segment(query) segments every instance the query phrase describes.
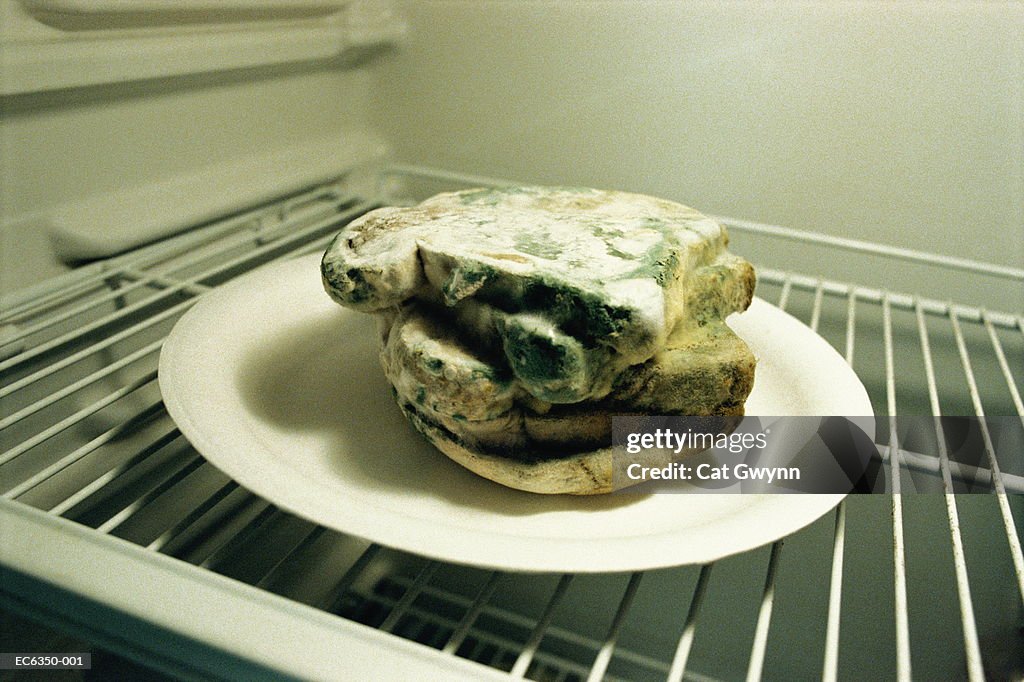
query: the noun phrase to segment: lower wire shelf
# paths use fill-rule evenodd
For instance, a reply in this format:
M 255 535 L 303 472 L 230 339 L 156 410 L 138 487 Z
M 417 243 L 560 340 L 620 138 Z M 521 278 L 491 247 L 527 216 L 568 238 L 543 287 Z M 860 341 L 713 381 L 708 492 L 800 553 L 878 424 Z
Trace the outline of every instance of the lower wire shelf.
M 6 344 L 0 356 L 0 523 L 6 539 L 1 561 L 20 588 L 0 587 L 6 605 L 96 641 L 180 678 L 353 677 L 361 670 L 435 672 L 449 677 L 552 680 L 933 678 L 1008 679 L 1024 673 L 1024 565 L 1020 545 L 1024 459 L 1020 445 L 992 438 L 988 480 L 997 494 L 874 495 L 849 497 L 835 511 L 785 540 L 708 565 L 609 575 L 512 574 L 438 562 L 372 544 L 299 519 L 239 487 L 196 454 L 163 409 L 155 370 L 161 342 L 177 319 L 206 291 L 262 264 L 320 250 L 346 222 L 390 198 L 354 196 L 342 183 L 325 185 L 114 260 L 7 304 L 0 313 Z M 831 342 L 863 378 L 878 415 L 928 414 L 1024 417 L 1020 394 L 1024 325 L 1019 317 L 759 267 L 758 295 L 794 314 Z M 898 482 L 912 470 L 951 494 L 959 468 L 943 466 L 940 454 L 892 438 L 883 449 L 883 474 Z M 451 188 L 451 176 L 399 168 L 394 174 Z M 254 624 L 283 640 L 261 646 Z

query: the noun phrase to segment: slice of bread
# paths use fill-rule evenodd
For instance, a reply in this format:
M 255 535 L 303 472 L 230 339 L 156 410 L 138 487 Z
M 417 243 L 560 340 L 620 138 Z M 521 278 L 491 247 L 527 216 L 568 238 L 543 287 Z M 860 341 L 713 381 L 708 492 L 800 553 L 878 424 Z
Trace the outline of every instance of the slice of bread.
M 420 419 L 448 432 L 453 441 L 497 455 L 524 459 L 572 454 L 611 442 L 612 415 L 641 414 L 683 414 L 691 416 L 719 416 L 742 415 L 744 399 L 752 387 L 755 361 L 747 346 L 725 324 L 696 327 L 670 335 L 668 345 L 647 362 L 628 368 L 618 379 L 612 392 L 601 401 L 585 401 L 569 405 L 546 403 L 535 398 L 517 383 L 499 356 L 482 354 L 468 343 L 458 327 L 445 321 L 444 312 L 415 302 L 403 307 L 382 332 L 381 363 L 405 410 L 418 412 Z
M 456 310 L 462 325 L 475 327 L 479 337 L 501 345 L 511 368 L 526 389 L 547 402 L 571 403 L 605 397 L 616 374 L 653 356 L 679 322 L 710 311 L 709 302 L 692 298 L 693 284 L 709 270 L 729 272 L 746 264 L 726 252 L 727 234 L 718 224 L 685 206 L 641 195 L 585 189 L 527 187 L 465 191 L 438 195 L 414 207 L 378 209 L 353 222 L 329 245 L 321 265 L 326 291 L 341 304 L 371 313 L 384 310 L 414 298 Z M 719 316 L 746 306 L 750 291 L 733 287 L 715 299 Z
M 611 447 L 573 453 L 569 456 L 526 460 L 493 454 L 482 449 L 468 446 L 406 404 L 400 402 L 400 406 L 408 419 L 432 444 L 451 459 L 479 475 L 506 486 L 534 493 L 588 495 L 612 492 L 613 484 L 613 460 Z

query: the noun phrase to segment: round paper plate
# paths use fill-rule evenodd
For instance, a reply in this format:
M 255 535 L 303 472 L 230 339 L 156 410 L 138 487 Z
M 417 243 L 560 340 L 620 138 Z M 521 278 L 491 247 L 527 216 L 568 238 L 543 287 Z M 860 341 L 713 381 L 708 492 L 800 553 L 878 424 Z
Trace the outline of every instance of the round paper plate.
M 321 285 L 318 255 L 268 265 L 208 293 L 175 325 L 160 354 L 159 379 L 165 405 L 184 435 L 210 462 L 251 491 L 306 519 L 388 546 L 447 561 L 517 571 L 611 572 L 708 562 L 771 542 L 806 526 L 838 504 L 843 495 L 781 494 L 616 494 L 586 497 L 538 495 L 509 489 L 471 474 L 436 450 L 402 417 L 378 363 L 375 321 L 370 316 L 343 309 L 328 298 Z M 829 344 L 796 319 L 757 298 L 748 311 L 728 321 L 760 359 L 746 413 L 753 415 L 871 415 L 871 405 L 862 383 Z

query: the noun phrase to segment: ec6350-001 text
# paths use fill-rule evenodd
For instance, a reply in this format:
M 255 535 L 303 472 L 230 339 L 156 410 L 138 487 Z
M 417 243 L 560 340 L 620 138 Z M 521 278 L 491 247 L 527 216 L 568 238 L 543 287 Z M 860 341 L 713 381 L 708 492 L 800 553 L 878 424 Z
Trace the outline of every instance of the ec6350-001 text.
M 0 669 L 91 669 L 91 653 L 0 653 Z

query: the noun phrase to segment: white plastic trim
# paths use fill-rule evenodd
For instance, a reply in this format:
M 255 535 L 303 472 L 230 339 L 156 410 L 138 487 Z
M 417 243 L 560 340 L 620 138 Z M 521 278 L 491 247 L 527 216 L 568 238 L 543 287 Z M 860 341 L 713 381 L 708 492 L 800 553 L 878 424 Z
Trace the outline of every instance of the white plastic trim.
M 372 46 L 396 42 L 405 34 L 405 25 L 383 0 L 263 0 L 255 3 L 233 0 L 218 4 L 209 0 L 96 0 L 0 0 L 0 41 L 4 53 L 0 65 L 0 95 L 22 94 L 122 82 L 208 73 L 281 64 L 339 59 Z M 46 17 L 61 16 L 62 23 L 51 25 L 41 20 Z M 225 12 L 245 18 L 229 22 L 224 20 Z M 82 28 L 64 30 L 79 21 Z M 148 22 L 158 16 L 167 20 Z M 190 17 L 176 24 L 178 17 Z M 108 26 L 103 17 L 112 18 Z
M 110 256 L 179 232 L 192 226 L 318 183 L 338 178 L 351 168 L 383 158 L 387 148 L 380 139 L 367 131 L 353 131 L 346 137 L 332 136 L 250 157 L 218 163 L 188 174 L 164 179 L 153 183 L 90 197 L 55 209 L 43 221 L 48 224 L 55 250 L 62 259 L 73 261 Z
M 0 501 L 0 522 L 5 540 L 0 548 L 0 564 L 48 582 L 155 625 L 201 641 L 287 675 L 303 679 L 412 680 L 445 679 L 455 681 L 508 680 L 506 674 L 358 624 L 185 563 L 14 502 Z M 132 566 L 132 571 L 110 571 L 111 555 Z M 98 635 L 104 624 L 94 623 Z
M 280 10 L 327 11 L 339 8 L 347 4 L 342 0 L 93 0 L 21 0 L 23 5 L 38 11 L 78 14 L 98 14 L 114 12 L 136 14 L 166 11 L 204 11 L 245 10 L 268 11 Z

